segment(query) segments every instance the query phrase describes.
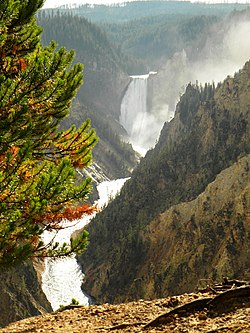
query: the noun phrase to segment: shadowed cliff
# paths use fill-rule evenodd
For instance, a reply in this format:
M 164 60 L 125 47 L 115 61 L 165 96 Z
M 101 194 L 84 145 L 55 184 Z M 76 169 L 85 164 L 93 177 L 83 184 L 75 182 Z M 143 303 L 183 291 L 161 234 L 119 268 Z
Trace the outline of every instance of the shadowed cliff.
M 90 246 L 80 259 L 86 274 L 84 289 L 100 302 L 118 302 L 135 298 L 160 296 L 187 291 L 202 278 L 214 277 L 219 278 L 221 274 L 228 273 L 234 277 L 245 273 L 247 261 L 243 260 L 241 267 L 232 265 L 244 257 L 242 253 L 249 245 L 248 225 L 249 221 L 249 189 L 240 186 L 249 178 L 241 178 L 243 172 L 236 163 L 240 158 L 248 155 L 250 151 L 250 131 L 249 127 L 250 97 L 250 62 L 247 62 L 242 70 L 235 74 L 234 78 L 229 77 L 216 88 L 208 83 L 203 88 L 196 85 L 188 85 L 177 106 L 175 118 L 164 126 L 158 143 L 154 149 L 149 151 L 122 190 L 120 195 L 100 214 L 87 226 L 90 233 Z M 152 231 L 164 212 L 175 205 L 194 200 L 202 192 L 207 211 L 195 211 L 197 205 L 189 203 L 190 214 L 179 213 L 191 217 L 187 220 L 178 217 L 178 212 L 170 216 L 168 222 L 160 222 L 169 225 L 169 232 L 162 236 L 160 230 L 152 237 Z M 216 199 L 220 192 L 210 192 L 208 185 L 215 180 L 217 175 L 231 166 L 235 169 L 225 172 L 223 183 L 227 184 L 233 171 L 236 191 L 232 191 L 232 197 L 225 197 L 226 203 Z M 216 257 L 217 262 L 212 262 L 210 250 L 214 241 L 217 243 L 217 251 L 226 249 L 229 260 L 224 260 L 222 255 Z M 152 244 L 158 244 L 165 242 L 164 258 L 171 258 L 173 253 L 180 257 L 167 265 L 165 259 L 156 254 L 158 250 Z M 190 263 L 191 258 L 182 251 L 202 257 L 200 261 Z M 209 212 L 209 199 L 204 199 L 207 195 L 217 206 Z M 238 237 L 244 237 L 246 244 L 238 248 Z M 233 226 L 237 236 L 229 233 Z M 196 229 L 200 231 L 200 237 L 195 237 Z M 185 245 L 184 249 L 179 237 L 183 237 Z M 221 219 L 215 214 L 223 214 L 226 218 Z M 184 238 L 186 234 L 193 242 Z M 222 193 L 226 187 L 222 185 Z M 154 267 L 149 267 L 152 261 Z M 244 164 L 247 172 L 248 165 Z M 219 234 L 216 229 L 222 230 Z M 231 262 L 227 270 L 226 266 Z

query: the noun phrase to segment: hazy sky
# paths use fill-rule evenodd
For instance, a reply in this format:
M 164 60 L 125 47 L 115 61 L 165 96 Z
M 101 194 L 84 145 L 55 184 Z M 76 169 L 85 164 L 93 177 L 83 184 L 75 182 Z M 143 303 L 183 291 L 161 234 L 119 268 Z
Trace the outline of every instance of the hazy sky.
M 123 0 L 46 0 L 45 3 L 44 7 L 50 7 L 48 8 L 57 7 L 64 4 L 83 4 L 87 3 L 92 4 L 104 4 L 117 3 L 121 3 L 125 1 Z M 129 1 L 131 0 L 127 0 Z
M 117 3 L 121 3 L 126 2 L 123 0 L 46 0 L 45 3 L 44 7 L 50 8 L 55 7 L 57 7 L 64 4 L 70 4 L 68 3 L 75 4 L 73 3 L 82 4 L 87 3 L 94 4 L 98 4 L 103 3 L 101 4 Z M 204 0 L 199 0 L 200 2 L 215 3 L 221 2 L 221 3 L 225 2 L 236 3 L 234 2 L 243 3 L 249 3 L 249 0 Z M 196 0 L 191 1 L 194 2 L 196 2 Z

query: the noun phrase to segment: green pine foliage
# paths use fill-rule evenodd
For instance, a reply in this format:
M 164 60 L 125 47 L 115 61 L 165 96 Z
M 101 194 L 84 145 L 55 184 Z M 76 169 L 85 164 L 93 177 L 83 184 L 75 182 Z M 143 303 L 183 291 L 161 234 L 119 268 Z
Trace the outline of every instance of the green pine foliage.
M 87 245 L 87 233 L 83 231 L 78 240 L 72 240 L 70 244 L 65 244 L 61 247 L 57 244 L 52 246 L 42 243 L 40 235 L 46 230 L 54 230 L 60 228 L 59 224 L 63 218 L 73 219 L 93 211 L 88 205 L 78 206 L 79 201 L 84 202 L 90 190 L 90 178 L 85 179 L 81 184 L 75 185 L 75 168 L 86 168 L 92 161 L 92 149 L 97 141 L 97 137 L 88 120 L 77 130 L 73 125 L 70 129 L 63 131 L 58 131 L 59 124 L 69 113 L 71 102 L 82 82 L 82 72 L 83 66 L 79 64 L 71 65 L 75 53 L 62 48 L 58 49 L 54 41 L 48 47 L 42 47 L 40 40 L 42 29 L 36 25 L 35 14 L 43 4 L 43 0 L 7 0 L 0 3 L 0 141 L 0 264 L 8 265 L 35 256 L 60 256 L 69 254 L 74 251 L 81 252 Z

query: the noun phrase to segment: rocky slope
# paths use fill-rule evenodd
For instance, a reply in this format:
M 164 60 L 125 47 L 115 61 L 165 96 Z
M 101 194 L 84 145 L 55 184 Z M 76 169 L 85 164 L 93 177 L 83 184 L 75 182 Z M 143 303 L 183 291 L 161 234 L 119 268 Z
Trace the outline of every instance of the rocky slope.
M 250 154 L 221 172 L 212 183 L 208 185 L 204 192 L 192 201 L 173 206 L 152 220 L 142 235 L 147 252 L 144 261 L 137 269 L 136 279 L 130 284 L 131 296 L 141 294 L 147 298 L 169 294 L 176 292 L 189 292 L 194 289 L 203 278 L 217 280 L 224 276 L 237 276 L 250 275 L 250 269 L 249 265 L 250 259 L 250 169 Z
M 185 292 L 198 283 L 199 278 L 217 278 L 226 272 L 234 276 L 245 274 L 248 268 L 249 253 L 249 178 L 250 127 L 250 61 L 233 78 L 229 77 L 215 89 L 214 85 L 207 85 L 203 88 L 189 85 L 177 106 L 175 118 L 163 128 L 159 141 L 155 148 L 147 154 L 124 187 L 120 194 L 88 227 L 90 234 L 90 246 L 80 259 L 86 274 L 85 289 L 100 302 L 118 302 L 144 297 L 160 297 L 164 295 Z
M 6 270 L 1 269 L 0 276 L 0 290 L 1 294 L 0 307 L 0 328 L 11 322 L 19 320 L 28 317 L 46 313 L 52 311 L 52 309 L 41 288 L 37 274 L 31 263 L 26 263 L 15 266 L 15 268 L 6 269 Z
M 245 295 L 246 296 L 230 299 L 230 305 L 227 300 L 221 300 L 221 295 L 217 296 L 211 293 L 198 293 L 186 294 L 168 298 L 157 299 L 153 301 L 148 301 L 142 300 L 125 304 L 113 305 L 108 304 L 73 308 L 69 308 L 49 314 L 38 317 L 29 318 L 25 320 L 12 324 L 5 328 L 0 329 L 0 333 L 45 332 L 75 333 L 126 332 L 181 332 L 185 333 L 196 332 L 204 332 L 208 333 L 223 332 L 234 333 L 239 332 L 244 333 L 248 333 L 250 328 L 250 309 L 249 296 Z M 210 305 L 204 307 L 209 301 Z

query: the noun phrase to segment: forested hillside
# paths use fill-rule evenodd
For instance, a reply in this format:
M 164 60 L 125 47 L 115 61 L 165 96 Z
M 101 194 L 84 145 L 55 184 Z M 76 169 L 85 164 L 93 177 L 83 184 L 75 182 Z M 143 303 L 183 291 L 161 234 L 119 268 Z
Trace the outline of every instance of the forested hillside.
M 188 57 L 192 61 L 197 60 L 201 55 L 202 51 L 211 40 L 218 46 L 223 42 L 223 37 L 229 29 L 238 23 L 244 21 L 249 20 L 250 14 L 249 7 L 244 10 L 233 11 L 225 16 L 221 16 L 218 10 L 214 15 L 208 15 L 207 11 L 199 15 L 189 15 L 185 12 L 171 14 L 163 14 L 156 16 L 149 16 L 123 23 L 111 23 L 101 24 L 107 33 L 108 38 L 117 46 L 120 51 L 142 61 L 152 70 L 158 70 L 165 64 L 166 59 L 170 58 L 177 52 L 185 51 Z M 211 53 L 214 47 L 211 47 L 211 51 L 204 55 L 205 58 L 212 55 Z
M 114 42 L 122 52 L 142 61 L 151 69 L 157 70 L 165 63 L 166 59 L 171 58 L 177 52 L 181 52 L 184 48 L 191 59 L 193 54 L 203 48 L 206 42 L 211 26 L 220 21 L 221 18 L 214 16 L 189 16 L 184 14 L 176 15 L 168 15 L 152 16 L 145 18 L 135 20 L 122 24 L 107 24 L 103 25 L 110 40 Z
M 229 18 L 225 16 L 234 9 L 244 9 L 248 5 L 234 4 L 208 5 L 188 2 L 166 1 L 138 1 L 116 6 L 95 6 L 85 5 L 74 8 L 66 6 L 56 10 L 36 10 L 44 4 L 42 0 L 0 2 L 1 57 L 0 61 L 1 95 L 1 151 L 0 162 L 1 184 L 1 252 L 3 261 L 30 258 L 32 245 L 42 251 L 41 233 L 46 229 L 57 228 L 60 218 L 67 216 L 72 219 L 75 212 L 80 214 L 80 201 L 85 199 L 90 186 L 90 179 L 80 185 L 81 170 L 92 161 L 90 151 L 96 142 L 95 127 L 99 141 L 93 152 L 94 165 L 99 175 L 113 179 L 132 175 L 119 196 L 89 225 L 90 247 L 80 260 L 87 275 L 85 289 L 100 302 L 113 302 L 142 297 L 151 298 L 186 290 L 187 273 L 190 277 L 189 284 L 192 288 L 196 278 L 189 271 L 199 272 L 201 276 L 218 277 L 229 272 L 232 277 L 243 272 L 249 261 L 243 252 L 249 245 L 249 190 L 247 186 L 249 166 L 249 87 L 250 67 L 249 63 L 237 74 L 215 88 L 215 84 L 189 84 L 177 107 L 175 119 L 164 125 L 157 146 L 146 155 L 137 167 L 138 158 L 131 145 L 123 141 L 127 134 L 119 122 L 121 100 L 131 80 L 130 74 L 143 74 L 160 69 L 149 81 L 148 108 L 158 112 L 158 101 L 173 109 L 180 92 L 180 82 L 186 87 L 187 81 L 182 82 L 191 60 L 201 60 L 199 72 L 216 74 L 217 69 L 207 70 L 205 62 L 216 48 L 220 66 L 225 32 L 236 31 L 236 57 L 248 52 L 247 44 L 235 28 L 235 18 L 242 24 L 245 36 L 249 26 L 244 24 L 244 17 L 250 18 L 249 9 L 244 12 L 234 11 Z M 51 307 L 41 289 L 41 281 L 30 261 L 9 269 L 1 269 L 1 283 L 0 326 L 15 320 L 49 311 Z M 62 255 L 81 250 L 87 245 L 87 233 L 82 233 L 83 239 L 70 241 L 70 250 L 63 244 L 61 253 L 57 243 L 51 253 Z M 70 66 L 73 54 L 62 49 L 57 52 L 61 46 L 75 51 L 74 63 L 84 63 L 84 83 L 71 105 L 71 101 L 82 78 L 82 65 Z M 208 264 L 213 255 L 213 238 L 218 242 L 218 256 L 214 255 L 213 268 Z M 59 45 L 56 50 L 53 45 L 46 47 L 54 39 Z M 180 243 L 183 251 L 178 259 Z M 72 124 L 77 127 L 65 132 Z M 212 197 L 214 192 L 220 200 Z M 230 190 L 224 184 L 231 184 Z M 85 122 L 90 117 L 91 124 Z
M 108 177 L 113 178 L 124 177 L 129 175 L 131 169 L 136 165 L 136 158 L 131 146 L 121 141 L 119 136 L 125 133 L 118 121 L 120 110 L 121 99 L 126 88 L 129 82 L 129 77 L 121 68 L 121 60 L 114 49 L 110 44 L 105 34 L 96 25 L 89 22 L 83 18 L 74 17 L 68 14 L 63 16 L 58 14 L 52 15 L 43 15 L 43 10 L 38 16 L 38 21 L 43 29 L 42 41 L 44 45 L 48 45 L 51 40 L 55 40 L 60 46 L 75 50 L 76 56 L 75 61 L 80 62 L 84 64 L 84 83 L 77 95 L 75 102 L 71 111 L 70 117 L 63 121 L 65 128 L 72 124 L 80 125 L 88 116 L 91 120 L 93 125 L 98 133 L 100 140 L 94 152 L 94 156 L 95 162 L 99 164 Z
M 243 10 L 250 7 L 246 4 L 215 4 L 193 3 L 186 1 L 137 1 L 126 3 L 122 5 L 111 5 L 113 6 L 99 5 L 91 6 L 87 4 L 74 8 L 67 6 L 63 6 L 56 11 L 63 13 L 70 13 L 77 16 L 84 17 L 100 26 L 102 30 L 106 31 L 108 39 L 115 47 L 119 56 L 122 60 L 122 68 L 126 70 L 129 74 L 142 74 L 149 70 L 158 70 L 165 62 L 167 58 L 172 57 L 175 52 L 179 52 L 185 49 L 189 56 L 195 57 L 205 45 L 208 34 L 220 35 L 220 26 L 211 29 L 214 24 L 223 21 L 230 13 Z M 53 9 L 49 11 L 53 14 Z
M 239 178 L 236 182 L 234 195 L 238 194 L 239 204 L 233 207 L 229 197 L 227 203 L 211 198 L 218 206 L 210 211 L 209 192 L 203 206 L 204 212 L 199 212 L 199 222 L 196 221 L 196 212 L 190 207 L 190 219 L 187 223 L 192 225 L 196 223 L 201 226 L 200 235 L 197 239 L 197 243 L 189 243 L 185 253 L 191 252 L 202 245 L 203 249 L 200 264 L 191 268 L 185 254 L 176 259 L 170 266 L 159 256 L 152 257 L 153 250 L 165 241 L 160 232 L 154 235 L 154 228 L 150 225 L 157 225 L 159 215 L 175 205 L 193 200 L 202 193 L 221 171 L 236 163 L 239 158 L 250 153 L 250 121 L 250 62 L 247 62 L 243 69 L 232 78 L 228 78 L 216 88 L 212 85 L 207 84 L 203 87 L 189 84 L 177 107 L 175 118 L 164 126 L 158 143 L 154 149 L 148 152 L 122 190 L 121 194 L 87 226 L 90 233 L 90 246 L 80 259 L 87 277 L 84 288 L 100 302 L 117 302 L 147 296 L 148 282 L 152 283 L 150 297 L 176 293 L 188 291 L 190 286 L 184 282 L 194 267 L 198 277 L 208 278 L 219 277 L 222 271 L 233 275 L 244 274 L 243 270 L 237 270 L 233 263 L 242 255 L 242 251 L 237 247 L 235 234 L 229 237 L 226 255 L 230 260 L 223 260 L 224 256 L 217 257 L 216 265 L 221 266 L 216 272 L 215 261 L 212 268 L 208 255 L 213 237 L 213 228 L 218 228 L 220 219 L 214 216 L 218 213 L 223 215 L 221 234 L 217 238 L 217 242 L 222 252 L 225 245 L 224 235 L 230 233 L 230 225 L 234 224 L 235 229 L 245 230 L 244 238 L 245 246 L 249 246 L 249 189 L 240 187 L 241 181 L 247 186 L 247 179 L 241 179 L 241 174 L 234 176 Z M 171 223 L 168 237 L 178 238 L 175 234 L 179 229 L 178 237 L 185 237 L 185 232 L 194 240 L 195 227 L 188 232 L 185 220 L 179 217 L 179 208 L 173 209 L 168 223 L 162 216 L 160 224 Z M 152 269 L 154 278 L 150 280 L 144 273 L 150 275 L 149 257 L 154 267 L 160 267 L 159 271 Z M 249 166 L 247 158 L 242 172 L 248 174 Z M 178 240 L 173 244 L 176 254 L 181 245 Z M 230 177 L 230 171 L 228 171 L 223 182 L 228 183 L 226 177 Z M 199 280 L 193 280 L 190 288 Z M 165 248 L 169 249 L 167 237 Z M 165 251 L 166 257 L 173 253 Z M 207 217 L 205 211 L 209 211 Z
M 74 7 L 67 5 L 60 7 L 59 11 L 64 12 L 70 11 L 74 14 L 85 17 L 94 22 L 111 22 L 122 23 L 137 19 L 165 14 L 170 15 L 176 15 L 183 14 L 191 16 L 212 15 L 224 16 L 234 10 L 241 10 L 246 8 L 249 4 L 233 3 L 210 4 L 185 1 L 134 1 L 132 2 L 125 2 L 122 4 L 113 4 L 112 6 L 102 5 L 94 5 L 86 4 Z

